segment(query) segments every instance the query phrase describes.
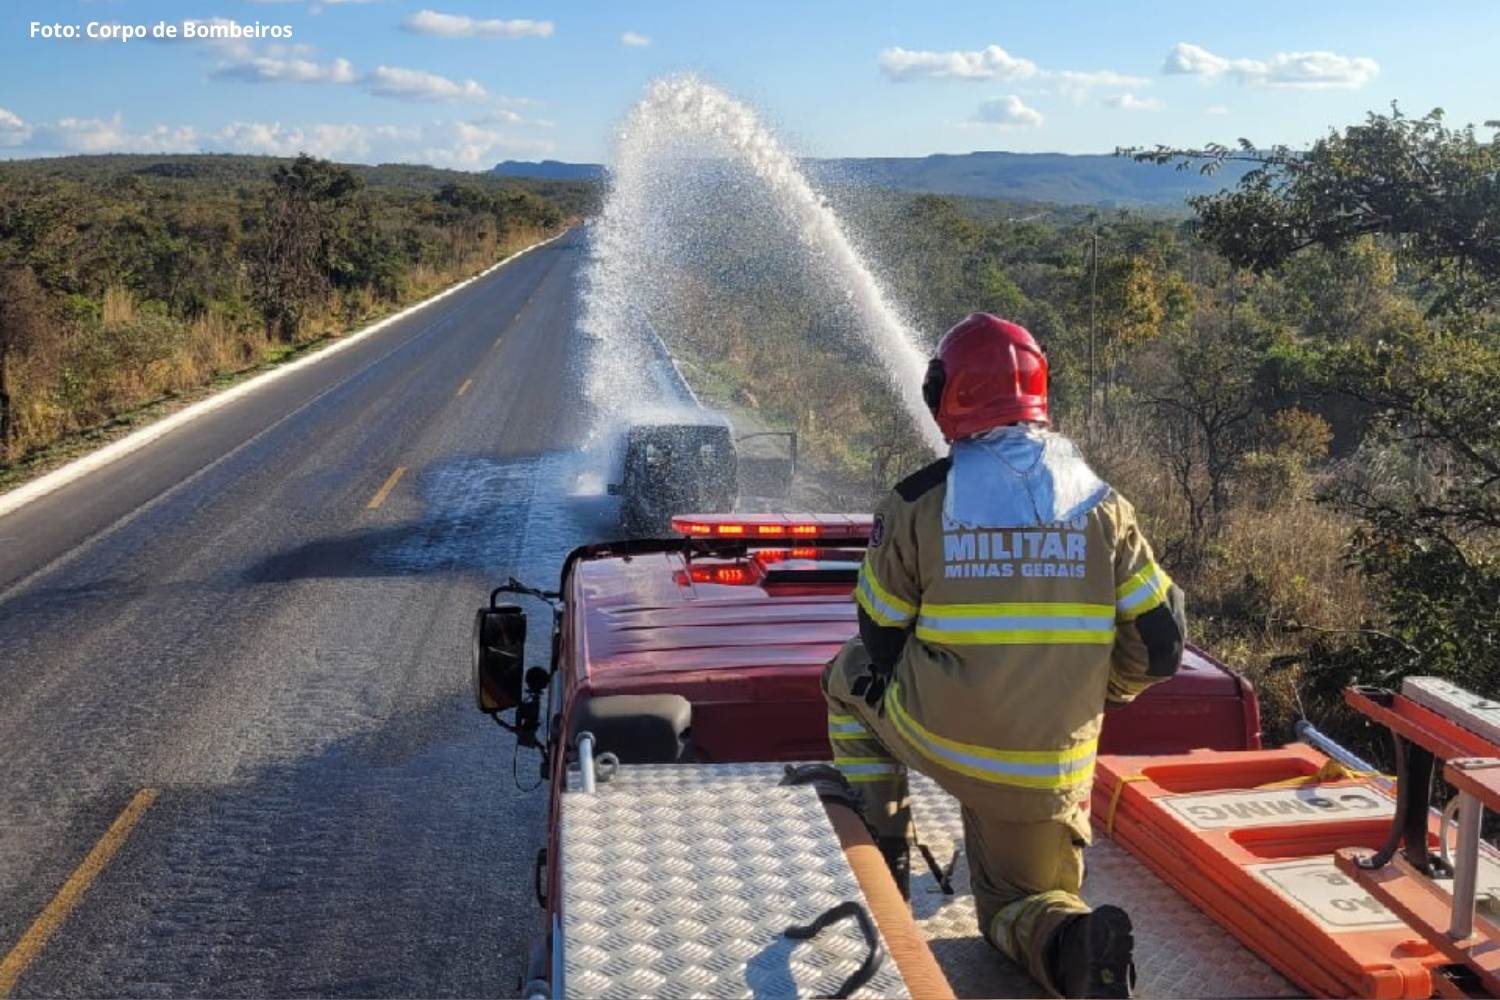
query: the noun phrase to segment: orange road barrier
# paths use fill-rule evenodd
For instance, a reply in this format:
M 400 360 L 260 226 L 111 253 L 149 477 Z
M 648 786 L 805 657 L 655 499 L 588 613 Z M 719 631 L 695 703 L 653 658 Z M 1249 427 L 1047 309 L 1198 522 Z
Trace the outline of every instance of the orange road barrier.
M 1395 802 L 1366 776 L 1349 773 L 1309 747 L 1296 744 L 1278 750 L 1195 753 L 1168 757 L 1100 757 L 1092 803 L 1100 828 L 1296 984 L 1321 996 L 1430 997 L 1436 986 L 1432 969 L 1448 960 L 1335 865 L 1333 854 L 1341 848 L 1375 849 L 1387 837 Z

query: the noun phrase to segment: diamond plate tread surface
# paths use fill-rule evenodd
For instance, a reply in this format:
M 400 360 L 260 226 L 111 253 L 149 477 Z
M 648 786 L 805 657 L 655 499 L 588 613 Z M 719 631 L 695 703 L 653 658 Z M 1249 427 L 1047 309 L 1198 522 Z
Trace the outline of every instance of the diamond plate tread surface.
M 1128 910 L 1135 928 L 1135 957 L 1139 978 L 1135 995 L 1155 998 L 1300 996 L 1298 989 L 1115 844 L 1099 834 L 1086 853 L 1085 899 L 1093 904 L 1114 903 Z M 968 866 L 962 855 L 962 825 L 958 803 L 924 775 L 911 774 L 913 812 L 919 838 L 931 848 L 944 866 L 957 856 L 953 877 L 954 896 L 944 896 L 920 856 L 913 852 L 912 899 L 914 917 L 927 936 L 933 953 L 959 997 L 1041 997 L 1047 995 L 1027 974 L 997 952 L 980 936 L 968 883 Z
M 562 805 L 564 992 L 570 998 L 829 996 L 863 961 L 867 948 L 857 927 L 847 920 L 826 929 L 813 941 L 793 942 L 782 934 L 787 926 L 808 923 L 836 904 L 863 896 L 812 787 L 778 787 L 781 765 L 642 765 L 622 768 L 593 795 L 566 793 Z M 856 997 L 904 997 L 909 994 L 890 959 Z

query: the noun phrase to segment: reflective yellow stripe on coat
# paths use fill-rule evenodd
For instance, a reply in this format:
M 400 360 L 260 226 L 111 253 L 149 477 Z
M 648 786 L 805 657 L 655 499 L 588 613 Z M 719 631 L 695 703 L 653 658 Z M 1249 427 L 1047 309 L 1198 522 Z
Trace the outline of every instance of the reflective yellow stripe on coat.
M 1164 603 L 1172 583 L 1167 574 L 1152 560 L 1116 589 L 1116 610 L 1119 621 L 1131 621 Z
M 850 783 L 890 780 L 904 773 L 898 764 L 893 758 L 872 756 L 856 757 L 834 756 L 833 763 Z
M 1088 644 L 1112 645 L 1114 639 L 1116 608 L 1106 604 L 1054 603 L 934 604 L 924 603 L 917 618 L 916 635 L 921 640 L 942 645 Z
M 867 561 L 861 567 L 855 594 L 856 601 L 877 624 L 887 627 L 902 627 L 910 623 L 916 615 L 916 607 L 891 594 L 883 587 Z
M 848 715 L 836 715 L 830 714 L 828 718 L 828 728 L 830 741 L 844 741 L 868 739 L 873 738 L 872 732 L 861 723 L 856 716 Z
M 1059 750 L 1009 751 L 963 743 L 943 737 L 927 729 L 909 715 L 900 700 L 899 684 L 894 684 L 887 690 L 885 706 L 898 731 L 914 749 L 928 759 L 950 770 L 987 782 L 1025 788 L 1059 790 L 1083 784 L 1091 780 L 1097 748 L 1097 739 Z

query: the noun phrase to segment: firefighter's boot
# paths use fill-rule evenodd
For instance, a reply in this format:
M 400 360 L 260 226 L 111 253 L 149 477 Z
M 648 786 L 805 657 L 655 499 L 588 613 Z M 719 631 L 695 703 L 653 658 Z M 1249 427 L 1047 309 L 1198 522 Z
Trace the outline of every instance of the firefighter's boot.
M 910 900 L 910 844 L 906 837 L 893 837 L 883 836 L 878 838 L 877 845 L 887 864 L 903 899 Z
M 1132 923 L 1124 910 L 1112 905 L 1104 905 L 1090 912 L 1073 917 L 1059 928 L 1053 941 L 1051 967 L 1053 983 L 1062 996 L 1072 998 L 1131 998 L 1136 976 L 1132 955 L 1133 943 Z

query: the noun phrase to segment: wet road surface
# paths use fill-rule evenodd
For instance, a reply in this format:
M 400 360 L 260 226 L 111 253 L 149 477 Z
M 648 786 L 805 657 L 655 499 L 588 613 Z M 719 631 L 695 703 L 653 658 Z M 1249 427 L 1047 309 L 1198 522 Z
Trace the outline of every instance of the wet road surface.
M 517 790 L 509 739 L 471 708 L 468 672 L 470 618 L 490 585 L 511 574 L 550 586 L 565 551 L 613 530 L 598 500 L 569 497 L 587 427 L 574 313 L 584 237 L 574 231 L 351 347 L 176 431 L 140 451 L 0 520 L 0 955 L 16 996 L 491 996 L 512 994 L 536 915 L 530 871 L 545 802 L 543 792 Z M 522 785 L 535 783 L 537 758 L 524 752 L 516 763 Z

